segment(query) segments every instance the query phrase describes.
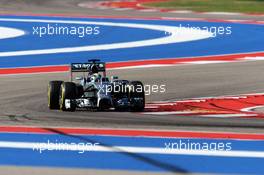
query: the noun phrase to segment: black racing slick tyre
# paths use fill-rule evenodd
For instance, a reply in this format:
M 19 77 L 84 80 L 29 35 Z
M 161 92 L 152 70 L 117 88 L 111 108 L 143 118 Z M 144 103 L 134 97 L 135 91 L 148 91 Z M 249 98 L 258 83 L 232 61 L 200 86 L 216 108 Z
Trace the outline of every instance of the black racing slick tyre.
M 71 82 L 65 82 L 61 84 L 60 93 L 60 98 L 59 102 L 60 106 L 60 110 L 65 111 L 72 111 L 72 112 L 76 110 L 76 105 L 74 101 L 75 100 L 77 95 L 76 92 L 76 87 L 75 83 Z M 68 104 L 66 104 L 66 100 L 69 100 Z
M 53 109 L 55 110 L 60 108 L 59 103 L 59 98 L 61 83 L 62 85 L 63 81 L 50 81 L 48 85 L 48 105 L 49 109 Z
M 131 110 L 135 112 L 140 112 L 144 110 L 145 106 L 145 95 L 144 86 L 142 82 L 138 81 L 134 81 L 130 82 L 130 87 L 129 98 L 132 105 Z M 140 99 L 141 100 L 136 100 L 136 99 Z

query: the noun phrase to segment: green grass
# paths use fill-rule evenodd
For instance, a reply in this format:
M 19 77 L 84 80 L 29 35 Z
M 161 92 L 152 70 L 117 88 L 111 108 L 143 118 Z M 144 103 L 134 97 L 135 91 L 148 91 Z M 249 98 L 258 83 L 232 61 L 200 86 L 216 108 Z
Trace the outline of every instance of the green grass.
M 144 4 L 144 6 L 148 6 L 164 8 L 170 9 L 181 10 L 189 10 L 201 12 L 234 12 L 255 13 L 264 13 L 264 0 L 170 0 L 166 2 L 160 2 L 154 3 Z

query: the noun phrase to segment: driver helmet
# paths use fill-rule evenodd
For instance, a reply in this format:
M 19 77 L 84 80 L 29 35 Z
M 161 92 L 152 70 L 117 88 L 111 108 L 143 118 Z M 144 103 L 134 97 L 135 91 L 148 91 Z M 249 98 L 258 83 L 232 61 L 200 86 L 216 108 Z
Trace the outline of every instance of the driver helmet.
M 96 73 L 92 75 L 91 78 L 91 82 L 99 82 L 101 79 L 101 75 L 97 73 Z
M 93 64 L 90 69 L 90 72 L 93 74 L 95 74 L 99 72 L 98 69 L 97 65 Z

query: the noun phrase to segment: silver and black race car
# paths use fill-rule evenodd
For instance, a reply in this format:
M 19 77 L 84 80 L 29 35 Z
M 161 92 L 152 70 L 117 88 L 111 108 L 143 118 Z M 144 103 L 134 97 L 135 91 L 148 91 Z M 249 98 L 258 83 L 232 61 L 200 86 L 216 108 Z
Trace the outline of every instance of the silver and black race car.
M 50 109 L 59 109 L 63 111 L 74 111 L 78 108 L 82 109 L 103 110 L 103 111 L 107 110 L 114 109 L 118 111 L 143 111 L 145 106 L 145 97 L 144 86 L 141 81 L 137 81 L 119 80 L 117 76 L 112 76 L 110 80 L 106 75 L 105 63 L 98 60 L 93 59 L 88 61 L 88 63 L 72 63 L 70 67 L 70 82 L 56 81 L 50 81 L 48 87 L 48 105 Z M 83 74 L 74 78 L 79 82 L 73 82 L 73 73 L 79 73 Z

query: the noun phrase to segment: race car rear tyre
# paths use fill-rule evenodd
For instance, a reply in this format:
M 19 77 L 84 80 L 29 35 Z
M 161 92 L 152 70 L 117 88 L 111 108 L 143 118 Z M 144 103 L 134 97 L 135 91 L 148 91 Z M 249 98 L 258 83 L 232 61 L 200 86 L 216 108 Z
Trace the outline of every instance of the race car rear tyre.
M 135 112 L 140 112 L 144 110 L 145 106 L 145 95 L 144 86 L 142 82 L 138 81 L 133 81 L 129 83 L 131 88 L 129 94 L 129 99 L 132 105 L 131 110 Z M 141 101 L 140 102 L 135 100 L 137 98 L 141 99 Z
M 61 83 L 62 85 L 63 81 L 50 81 L 48 85 L 48 105 L 49 109 L 55 109 L 55 110 L 60 108 L 59 103 L 59 98 Z
M 65 111 L 72 111 L 72 112 L 76 110 L 76 105 L 73 101 L 75 100 L 77 95 L 76 92 L 76 87 L 75 83 L 71 82 L 65 82 L 61 84 L 60 93 L 60 110 Z M 66 100 L 69 100 L 69 104 L 66 104 Z

